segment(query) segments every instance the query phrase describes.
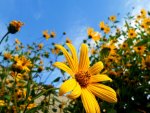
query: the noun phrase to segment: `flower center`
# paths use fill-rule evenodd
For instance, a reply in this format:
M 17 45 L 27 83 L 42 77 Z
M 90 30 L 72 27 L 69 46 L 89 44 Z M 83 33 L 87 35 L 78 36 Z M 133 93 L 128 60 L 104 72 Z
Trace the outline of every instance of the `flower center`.
M 81 72 L 79 72 L 75 74 L 75 78 L 80 85 L 80 86 L 85 87 L 88 85 L 91 75 L 87 72 L 79 71 Z

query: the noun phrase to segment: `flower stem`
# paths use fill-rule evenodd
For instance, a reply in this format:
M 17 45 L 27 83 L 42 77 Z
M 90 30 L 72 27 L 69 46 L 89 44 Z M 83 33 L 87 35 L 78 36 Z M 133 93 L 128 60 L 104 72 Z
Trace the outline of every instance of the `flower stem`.
M 0 41 L 0 46 L 2 42 L 9 33 L 8 31 L 2 38 Z

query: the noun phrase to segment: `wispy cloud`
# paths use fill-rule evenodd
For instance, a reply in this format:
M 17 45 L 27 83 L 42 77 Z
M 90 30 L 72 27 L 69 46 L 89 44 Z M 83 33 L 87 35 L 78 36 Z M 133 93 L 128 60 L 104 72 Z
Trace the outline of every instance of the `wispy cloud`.
M 150 10 L 150 1 L 148 0 L 135 0 L 137 1 L 133 0 L 127 0 L 126 4 L 125 5 L 126 8 L 130 7 L 134 7 L 135 9 L 131 11 L 132 14 L 136 14 L 140 12 L 139 11 L 143 8 L 147 9 L 145 10 Z

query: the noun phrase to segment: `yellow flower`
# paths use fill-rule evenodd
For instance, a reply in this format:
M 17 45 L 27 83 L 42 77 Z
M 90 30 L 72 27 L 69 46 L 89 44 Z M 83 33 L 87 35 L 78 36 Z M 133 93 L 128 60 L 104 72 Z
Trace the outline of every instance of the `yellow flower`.
M 51 31 L 50 36 L 51 37 L 53 38 L 56 37 L 56 33 L 53 31 Z
M 51 51 L 53 54 L 58 54 L 60 52 L 60 48 L 59 50 L 56 46 L 53 50 L 52 48 Z
M 102 22 L 100 22 L 99 26 L 101 30 L 104 30 L 105 26 L 105 24 L 103 20 Z
M 92 28 L 88 28 L 87 31 L 88 37 L 91 38 L 92 38 L 92 34 L 94 31 L 94 29 Z
M 116 16 L 112 15 L 114 16 L 110 16 L 109 19 L 110 21 L 115 22 L 116 20 Z
M 91 50 L 91 54 L 93 55 L 97 53 L 97 52 L 93 47 Z
M 21 26 L 23 26 L 25 24 L 19 21 L 14 20 L 10 22 L 8 28 L 8 32 L 14 34 L 19 31 L 20 31 Z
M 141 11 L 140 12 L 142 17 L 145 18 L 147 14 L 147 11 L 145 9 L 141 9 Z
M 44 30 L 46 31 L 43 31 L 43 37 L 47 38 L 46 39 L 47 41 L 50 37 L 49 33 L 48 35 L 48 30 Z
M 5 101 L 4 100 L 0 100 L 0 106 L 5 106 Z
M 44 68 L 43 66 L 39 66 L 37 71 L 40 72 L 41 72 L 45 69 Z
M 134 29 L 129 29 L 128 32 L 128 37 L 131 38 L 135 38 L 137 35 Z
M 100 39 L 101 36 L 99 32 L 94 31 L 94 29 L 92 28 L 88 28 L 87 31 L 88 37 L 91 38 L 95 41 L 101 40 Z
M 101 37 L 100 33 L 98 32 L 93 32 L 92 35 L 92 39 L 95 41 L 99 41 Z
M 71 78 L 66 81 L 62 84 L 60 88 L 59 95 L 63 95 L 67 93 L 67 97 L 74 99 L 78 98 L 80 95 L 84 107 L 87 113 L 100 113 L 100 108 L 98 103 L 96 100 L 95 96 L 96 96 L 108 102 L 114 103 L 112 102 L 117 102 L 116 93 L 113 89 L 107 86 L 100 83 L 99 82 L 107 81 L 111 81 L 113 80 L 106 75 L 104 74 L 99 74 L 99 73 L 103 68 L 104 67 L 102 62 L 100 61 L 95 64 L 91 67 L 90 68 L 90 63 L 88 55 L 88 48 L 86 44 L 82 44 L 81 46 L 79 63 L 78 60 L 77 55 L 75 47 L 71 44 L 67 43 L 67 45 L 69 48 L 71 52 L 71 54 L 68 53 L 68 52 L 63 46 L 59 45 L 54 45 L 62 51 L 68 63 L 69 67 L 63 63 L 59 62 L 55 62 L 54 65 L 55 66 L 65 71 L 70 74 Z
M 104 33 L 107 34 L 110 32 L 110 27 L 107 25 L 105 25 L 104 29 Z
M 30 60 L 29 60 L 24 56 L 16 56 L 14 57 L 15 65 L 14 63 L 15 68 L 20 69 L 18 70 L 24 71 L 22 70 L 29 72 L 31 67 L 32 67 L 32 64 Z
M 124 42 L 121 46 L 122 49 L 127 49 L 128 47 L 128 43 Z
M 66 43 L 72 43 L 72 41 L 68 38 L 66 38 Z
M 143 57 L 142 60 L 142 64 L 141 68 L 144 69 L 146 68 L 150 70 L 150 55 L 147 55 L 145 59 Z
M 4 56 L 4 60 L 7 60 L 12 59 L 12 55 L 10 53 L 6 53 L 5 51 Z
M 20 45 L 21 43 L 16 37 L 15 42 L 16 44 Z
M 31 109 L 37 106 L 35 103 L 31 103 L 33 104 L 29 104 L 27 107 L 27 109 Z
M 145 51 L 146 47 L 144 46 L 138 46 L 133 48 L 135 51 L 136 52 L 140 54 L 141 56 Z
M 44 45 L 41 43 L 39 44 L 38 45 L 38 49 L 42 49 Z

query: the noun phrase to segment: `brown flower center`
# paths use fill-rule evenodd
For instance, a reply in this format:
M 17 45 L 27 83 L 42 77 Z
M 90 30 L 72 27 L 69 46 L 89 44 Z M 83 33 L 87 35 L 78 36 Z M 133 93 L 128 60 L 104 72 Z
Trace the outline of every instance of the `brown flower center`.
M 88 85 L 91 75 L 87 72 L 79 71 L 81 72 L 79 72 L 75 74 L 75 78 L 80 85 L 82 87 L 86 87 Z

